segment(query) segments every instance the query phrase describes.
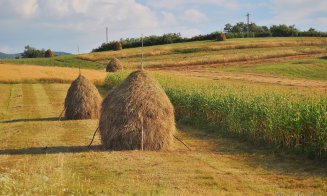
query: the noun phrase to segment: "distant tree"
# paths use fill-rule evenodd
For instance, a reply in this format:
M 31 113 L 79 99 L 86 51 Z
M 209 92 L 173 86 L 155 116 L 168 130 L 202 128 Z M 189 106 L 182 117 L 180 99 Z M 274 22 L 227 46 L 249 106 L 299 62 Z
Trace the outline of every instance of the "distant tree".
M 295 25 L 288 26 L 284 24 L 282 25 L 274 25 L 270 27 L 270 30 L 272 34 L 272 36 L 277 37 L 282 37 L 297 36 L 299 31 L 295 28 Z
M 44 49 L 40 50 L 34 48 L 28 45 L 24 47 L 26 48 L 25 49 L 21 56 L 23 57 L 21 58 L 38 58 L 43 57 L 45 56 L 45 52 Z
M 232 30 L 233 25 L 229 24 L 231 23 L 226 23 L 228 24 L 225 24 L 224 31 L 228 33 L 230 33 Z

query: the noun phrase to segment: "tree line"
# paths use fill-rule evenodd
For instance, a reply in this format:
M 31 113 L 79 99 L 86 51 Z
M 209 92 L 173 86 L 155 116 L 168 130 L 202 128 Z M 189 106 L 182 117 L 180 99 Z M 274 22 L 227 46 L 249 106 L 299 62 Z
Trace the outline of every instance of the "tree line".
M 288 26 L 284 24 L 278 25 L 273 25 L 269 27 L 265 26 L 256 25 L 255 23 L 250 23 L 249 26 L 244 22 L 240 22 L 233 25 L 229 23 L 225 25 L 224 30 L 227 38 L 233 38 L 256 37 L 295 37 L 300 36 L 323 37 L 327 37 L 327 32 L 323 32 L 317 31 L 312 28 L 306 31 L 300 31 L 293 25 Z M 180 33 L 170 33 L 159 36 L 156 35 L 146 36 L 143 38 L 143 42 L 144 46 L 149 46 L 166 44 L 186 42 L 194 41 L 211 40 L 217 40 L 218 36 L 220 32 L 216 31 L 208 34 L 194 36 L 189 38 L 182 37 Z M 116 50 L 117 42 L 120 42 L 124 48 L 131 48 L 140 47 L 142 42 L 141 38 L 127 38 L 125 39 L 121 39 L 118 41 L 113 41 L 106 43 L 102 43 L 99 47 L 92 50 L 92 52 L 96 52 L 112 50 Z
M 55 53 L 50 50 L 51 49 L 46 50 L 42 49 L 40 50 L 35 48 L 28 45 L 26 46 L 25 47 L 24 51 L 21 55 L 22 58 L 40 58 L 45 57 L 47 58 L 55 56 Z

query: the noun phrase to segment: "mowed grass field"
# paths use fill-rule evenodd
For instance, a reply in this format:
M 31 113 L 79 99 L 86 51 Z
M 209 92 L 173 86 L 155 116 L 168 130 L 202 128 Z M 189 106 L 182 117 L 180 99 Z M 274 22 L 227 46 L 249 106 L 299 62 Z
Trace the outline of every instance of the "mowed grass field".
M 103 151 L 97 134 L 91 150 L 87 147 L 97 126 L 97 120 L 59 121 L 59 115 L 63 109 L 63 104 L 69 83 L 78 76 L 78 69 L 80 65 L 82 74 L 95 83 L 103 96 L 113 87 L 120 83 L 129 73 L 140 65 L 141 49 L 137 48 L 46 59 L 34 59 L 0 60 L 0 194 L 66 195 L 107 194 L 212 195 L 230 194 L 234 195 L 321 194 L 327 193 L 327 170 L 326 166 L 327 138 L 327 83 L 326 79 L 327 55 L 326 38 L 258 38 L 254 39 L 234 39 L 223 42 L 204 41 L 145 47 L 145 67 L 155 79 L 159 81 L 174 105 L 176 113 L 178 131 L 177 137 L 181 139 L 190 147 L 191 152 L 176 140 L 172 151 L 153 152 L 131 151 Z M 103 69 L 111 57 L 118 57 L 123 63 L 127 71 L 107 76 Z
M 327 189 L 326 169 L 322 163 L 285 155 L 275 155 L 263 148 L 255 147 L 234 139 L 224 139 L 213 134 L 208 134 L 202 130 L 180 125 L 177 136 L 189 145 L 192 150 L 188 150 L 176 140 L 172 151 L 160 152 L 125 151 L 101 151 L 98 135 L 91 149 L 86 148 L 97 125 L 97 120 L 58 121 L 58 117 L 63 108 L 63 103 L 69 84 L 44 84 L 39 83 L 31 84 L 23 84 L 0 84 L 1 131 L 0 144 L 0 193 L 5 195 L 10 194 L 53 194 L 57 195 L 86 194 L 181 194 L 185 195 L 242 194 L 269 194 L 274 195 L 278 193 L 288 194 L 293 193 L 325 193 Z
M 44 66 L 26 65 L 4 64 L 0 64 L 0 83 L 20 83 L 25 82 L 23 83 L 44 82 L 53 82 L 68 83 L 73 81 L 77 77 L 80 71 L 85 76 L 91 81 L 96 84 L 101 85 L 106 74 L 104 70 L 99 70 L 81 69 L 79 72 L 79 68 L 61 67 L 52 67 Z

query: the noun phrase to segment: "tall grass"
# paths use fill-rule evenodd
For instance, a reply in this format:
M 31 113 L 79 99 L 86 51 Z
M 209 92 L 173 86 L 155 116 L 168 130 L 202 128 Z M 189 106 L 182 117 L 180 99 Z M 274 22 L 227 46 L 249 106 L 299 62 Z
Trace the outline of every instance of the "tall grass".
M 209 130 L 225 134 L 238 136 L 249 140 L 256 143 L 263 143 L 283 149 L 290 149 L 307 155 L 311 158 L 317 157 L 323 159 L 327 157 L 327 100 L 325 93 L 302 89 L 296 90 L 289 87 L 266 86 L 253 84 L 242 84 L 238 82 L 216 82 L 204 79 L 170 76 L 160 73 L 152 74 L 161 84 L 175 107 L 176 119 L 185 123 L 195 126 L 207 128 Z M 109 89 L 117 85 L 127 76 L 126 71 L 122 73 L 108 75 L 105 83 Z

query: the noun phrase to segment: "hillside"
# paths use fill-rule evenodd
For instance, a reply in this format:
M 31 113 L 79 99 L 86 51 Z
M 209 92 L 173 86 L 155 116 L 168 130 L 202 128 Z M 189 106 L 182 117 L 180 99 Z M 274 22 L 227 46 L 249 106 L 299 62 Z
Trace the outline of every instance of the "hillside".
M 12 54 L 8 54 L 0 52 L 0 59 L 13 59 L 17 57 L 20 57 L 22 53 Z M 66 56 L 71 55 L 71 53 L 63 52 L 56 52 L 54 53 L 58 56 Z
M 327 38 L 289 37 L 287 38 L 257 38 L 231 39 L 224 42 L 208 41 L 201 41 L 163 45 L 158 46 L 144 47 L 144 65 L 146 69 L 167 71 L 182 74 L 204 77 L 218 78 L 225 77 L 239 79 L 240 75 L 251 74 L 251 80 L 263 76 L 272 78 L 268 82 L 274 81 L 273 77 L 279 77 L 275 81 L 291 79 L 326 80 L 326 75 Z M 104 69 L 111 57 L 117 57 L 124 65 L 128 69 L 135 69 L 140 66 L 141 56 L 141 48 L 134 48 L 117 51 L 101 52 L 52 58 L 48 59 L 43 58 L 29 59 L 0 60 L 2 63 L 24 64 L 75 67 L 81 66 L 82 68 L 93 69 Z M 242 78 L 247 79 L 247 77 Z
M 13 54 L 8 54 L 0 52 L 0 59 L 12 59 L 16 57 L 20 57 L 21 55 L 21 53 Z
M 327 38 L 259 38 L 257 39 L 235 39 L 224 42 L 204 41 L 156 46 L 144 48 L 144 65 L 150 76 L 160 84 L 174 106 L 177 129 L 171 150 L 154 152 L 137 150 L 109 151 L 102 147 L 98 132 L 91 148 L 87 147 L 98 125 L 99 120 L 68 120 L 59 117 L 63 111 L 66 94 L 70 84 L 80 73 L 94 83 L 103 97 L 126 78 L 129 73 L 140 66 L 141 56 L 141 48 L 48 58 L 0 60 L 0 195 L 7 195 L 153 195 L 268 195 L 323 194 L 327 192 L 327 171 L 326 167 L 327 155 L 326 131 L 327 123 Z M 111 57 L 118 57 L 125 66 L 124 71 L 107 74 L 104 68 Z

